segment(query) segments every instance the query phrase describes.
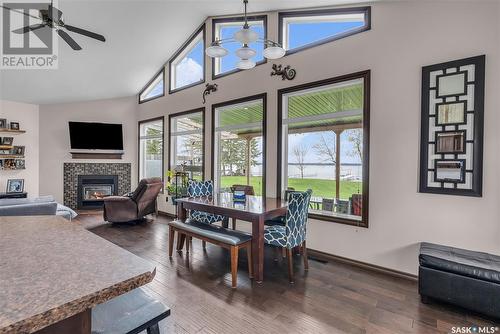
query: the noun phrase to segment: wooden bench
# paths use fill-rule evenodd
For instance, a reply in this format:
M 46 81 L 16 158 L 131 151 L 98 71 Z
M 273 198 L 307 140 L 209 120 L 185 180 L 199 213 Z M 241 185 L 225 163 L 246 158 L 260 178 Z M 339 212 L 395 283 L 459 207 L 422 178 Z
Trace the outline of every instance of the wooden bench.
M 238 253 L 240 248 L 246 248 L 248 257 L 248 263 L 249 277 L 253 278 L 252 254 L 251 247 L 251 243 L 252 239 L 251 235 L 238 231 L 230 230 L 223 227 L 212 225 L 199 223 L 194 221 L 187 220 L 186 223 L 176 220 L 169 223 L 169 256 L 172 257 L 175 232 L 178 232 L 179 236 L 177 240 L 177 250 L 181 252 L 184 242 L 186 243 L 186 252 L 189 252 L 189 243 L 189 238 L 196 238 L 225 248 L 230 250 L 231 260 L 232 288 L 236 288 L 237 284 Z M 186 241 L 187 236 L 188 240 Z
M 92 310 L 92 334 L 122 333 L 131 334 L 136 334 L 146 330 L 148 334 L 160 334 L 158 323 L 170 315 L 170 309 L 150 295 L 143 288 L 138 288 L 96 306 Z

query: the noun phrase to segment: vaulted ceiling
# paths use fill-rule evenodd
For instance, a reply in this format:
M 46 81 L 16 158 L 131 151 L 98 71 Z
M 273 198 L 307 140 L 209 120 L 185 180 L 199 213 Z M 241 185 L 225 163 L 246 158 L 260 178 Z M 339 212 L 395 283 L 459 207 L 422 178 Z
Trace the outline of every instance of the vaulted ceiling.
M 88 0 L 84 1 L 68 0 L 59 0 L 57 7 L 63 11 L 66 23 L 103 34 L 108 40 L 104 43 L 74 34 L 74 38 L 84 50 L 74 51 L 63 42 L 59 43 L 59 65 L 57 70 L 0 70 L 0 99 L 39 104 L 61 103 L 131 96 L 137 94 L 140 90 L 188 37 L 207 17 L 240 13 L 244 10 L 241 0 L 158 0 L 154 1 L 136 0 Z M 336 5 L 360 2 L 351 0 L 250 0 L 249 12 Z

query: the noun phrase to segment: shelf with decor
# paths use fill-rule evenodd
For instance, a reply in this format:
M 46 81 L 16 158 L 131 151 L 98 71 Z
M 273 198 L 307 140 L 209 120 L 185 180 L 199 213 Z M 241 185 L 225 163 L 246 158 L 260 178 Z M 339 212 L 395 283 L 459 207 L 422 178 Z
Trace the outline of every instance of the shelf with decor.
M 25 158 L 25 146 L 16 146 L 13 135 L 24 134 L 26 130 L 21 130 L 19 122 L 8 122 L 7 119 L 0 118 L 0 170 L 22 170 L 26 169 Z
M 24 130 L 18 130 L 8 129 L 4 129 L 0 128 L 0 134 L 12 134 L 14 135 L 19 134 L 23 134 L 27 132 Z

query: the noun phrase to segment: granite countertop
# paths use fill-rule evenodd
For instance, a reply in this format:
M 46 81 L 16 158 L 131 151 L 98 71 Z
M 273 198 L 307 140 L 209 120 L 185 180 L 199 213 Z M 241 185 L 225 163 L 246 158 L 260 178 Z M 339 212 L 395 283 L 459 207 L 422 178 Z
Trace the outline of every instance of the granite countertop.
M 154 265 L 75 224 L 70 223 L 63 218 L 55 216 L 40 216 L 36 217 L 0 217 L 0 333 L 30 333 L 79 313 L 151 281 L 156 273 Z

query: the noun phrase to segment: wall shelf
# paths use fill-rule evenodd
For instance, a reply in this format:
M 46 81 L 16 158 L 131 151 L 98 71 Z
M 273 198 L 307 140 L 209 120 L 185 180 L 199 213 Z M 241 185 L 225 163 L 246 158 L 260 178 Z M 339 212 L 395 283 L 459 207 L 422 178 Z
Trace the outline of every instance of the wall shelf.
M 25 156 L 23 155 L 12 155 L 4 154 L 0 154 L 0 159 L 25 159 Z
M 9 150 L 13 149 L 13 145 L 0 145 L 0 150 Z
M 86 152 L 70 152 L 72 156 L 72 159 L 122 159 L 122 157 L 124 153 L 106 153 Z
M 0 134 L 4 133 L 13 134 L 22 134 L 27 132 L 23 130 L 18 130 L 4 129 L 0 129 Z

